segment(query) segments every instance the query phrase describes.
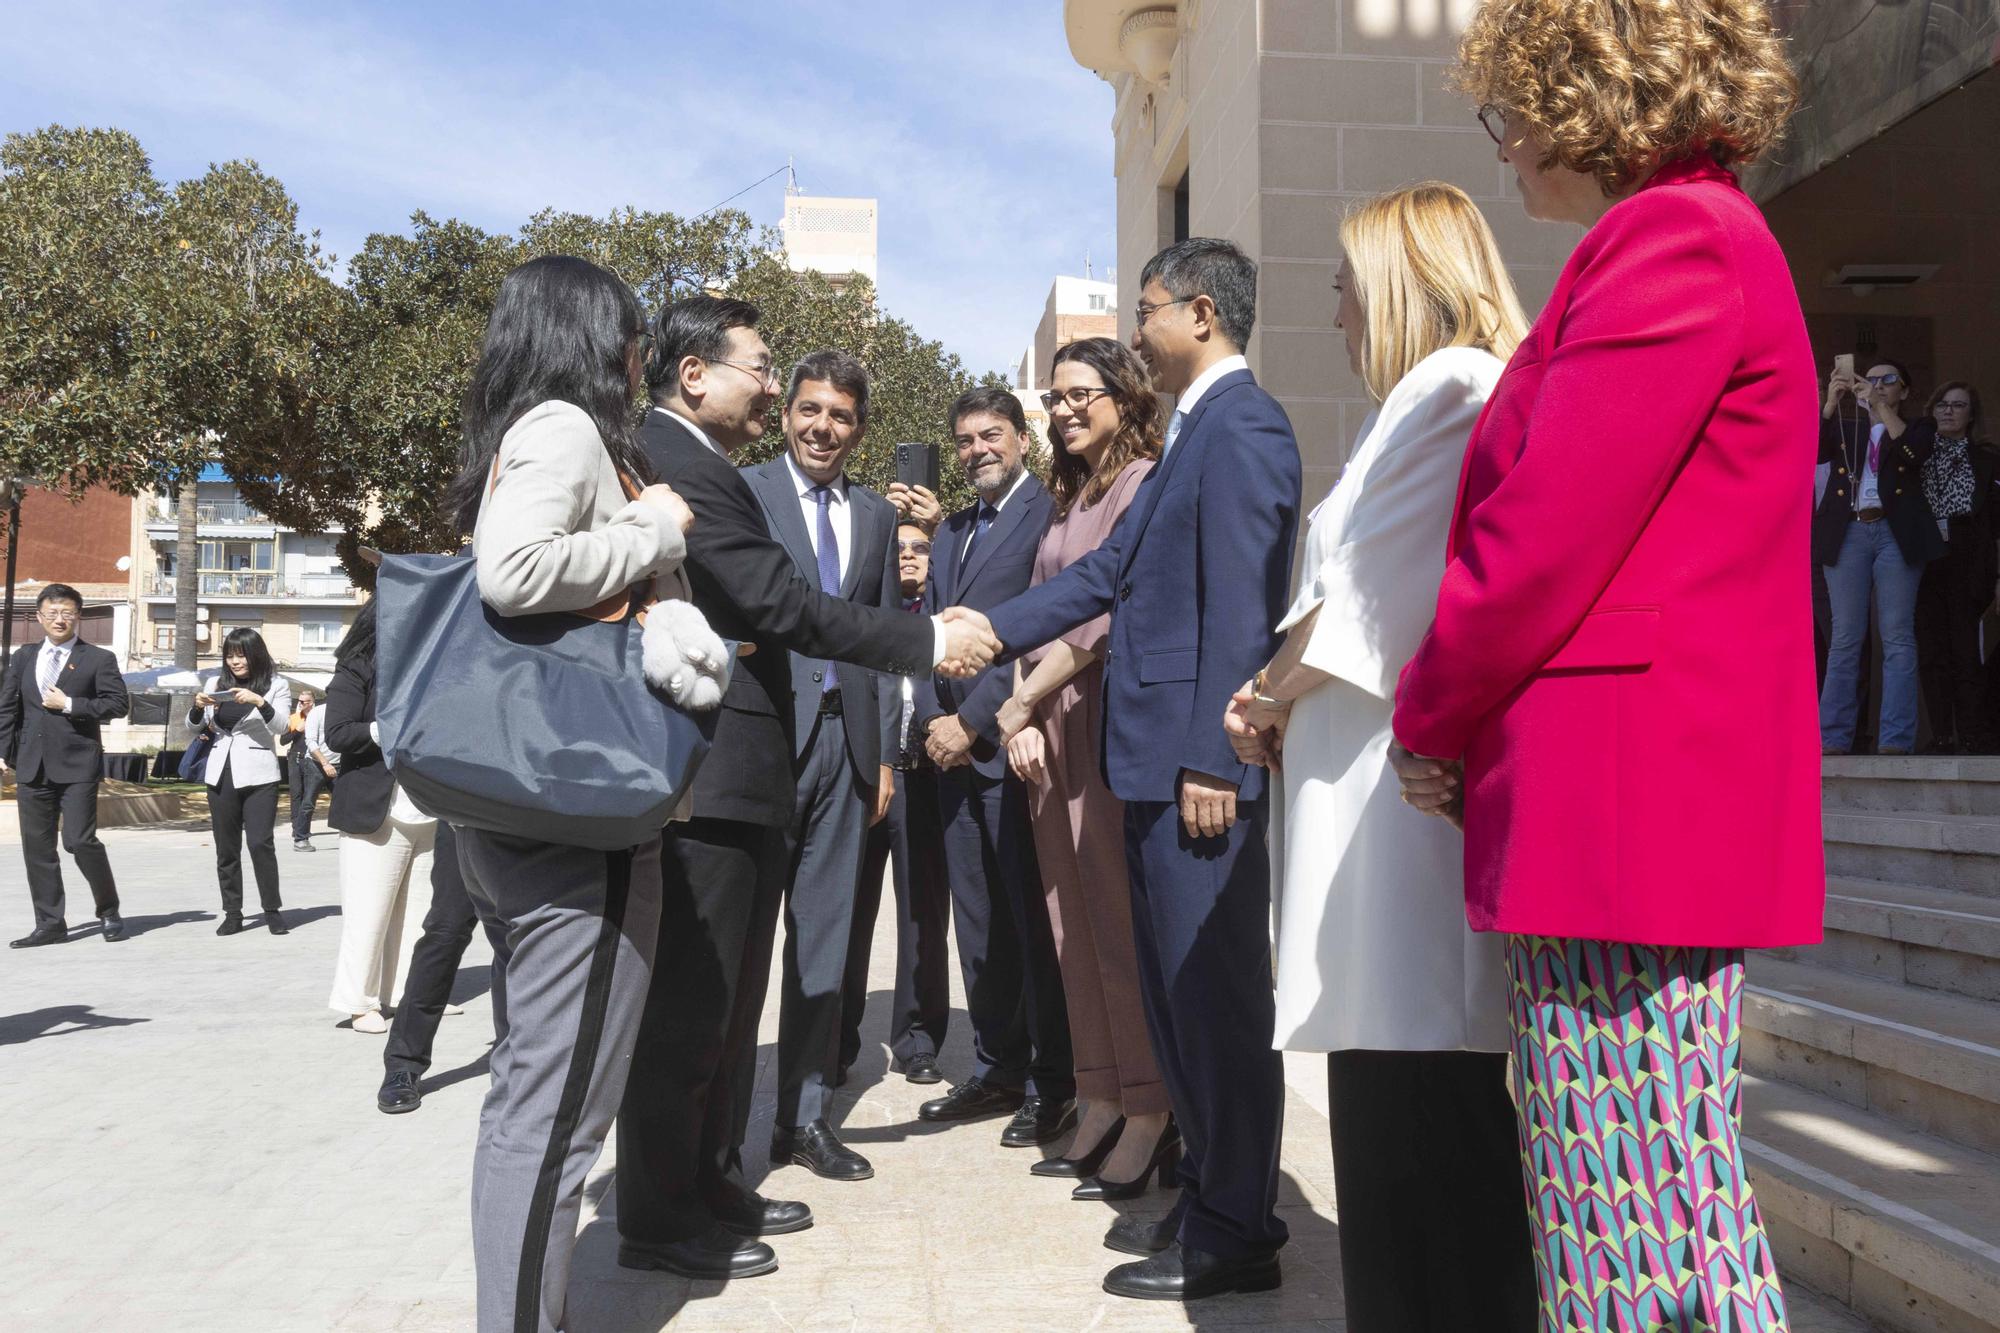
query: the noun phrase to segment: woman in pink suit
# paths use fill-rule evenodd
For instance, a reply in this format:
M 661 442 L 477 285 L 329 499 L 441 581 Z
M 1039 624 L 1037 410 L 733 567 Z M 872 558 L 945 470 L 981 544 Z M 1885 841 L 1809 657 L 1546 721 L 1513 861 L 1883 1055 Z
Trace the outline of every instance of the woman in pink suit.
M 1740 1006 L 1744 949 L 1817 941 L 1824 894 L 1808 551 L 1818 396 L 1806 330 L 1784 256 L 1729 167 L 1754 159 L 1780 134 L 1797 89 L 1763 5 L 1754 1 L 1487 0 L 1464 35 L 1459 72 L 1533 216 L 1589 228 L 1492 395 L 1467 450 L 1434 624 L 1401 676 L 1393 722 L 1407 801 L 1463 822 L 1470 924 L 1506 934 L 1516 1094 L 1545 1328 L 1782 1329 L 1783 1295 L 1738 1147 Z

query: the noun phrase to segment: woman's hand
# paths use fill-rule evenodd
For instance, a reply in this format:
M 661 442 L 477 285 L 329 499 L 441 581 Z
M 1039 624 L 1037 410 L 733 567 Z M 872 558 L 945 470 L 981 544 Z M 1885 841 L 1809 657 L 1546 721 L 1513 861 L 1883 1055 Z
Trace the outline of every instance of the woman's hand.
M 1024 782 L 1040 783 L 1046 777 L 1046 752 L 1045 739 L 1039 729 L 1029 728 L 1019 732 L 1006 744 L 1010 769 Z
M 1831 416 L 1836 409 L 1842 393 L 1855 393 L 1855 382 L 1852 376 L 1837 369 L 1829 375 L 1823 409 L 1823 415 Z
M 925 487 L 912 487 L 897 481 L 886 488 L 885 496 L 898 511 L 902 521 L 913 523 L 933 535 L 943 518 L 942 506 L 935 494 Z
M 193 702 L 196 708 L 204 709 L 216 706 L 218 702 L 216 697 L 205 692 L 195 694 Z
M 237 687 L 230 691 L 231 698 L 237 703 L 253 708 L 261 708 L 266 701 L 262 696 L 247 688 Z
M 1258 701 L 1255 690 L 1255 681 L 1244 684 L 1232 697 L 1223 719 L 1224 729 L 1239 761 L 1278 770 L 1281 766 L 1284 733 L 1288 725 L 1291 705 L 1275 705 Z
M 1387 756 L 1402 786 L 1402 801 L 1423 813 L 1444 816 L 1462 828 L 1463 796 L 1463 769 L 1460 761 L 1439 759 L 1416 755 L 1400 743 L 1392 741 Z
M 1003 744 L 1009 742 L 1029 726 L 1035 706 L 1026 700 L 1023 695 L 1016 694 L 1003 703 L 996 716 L 996 722 Z
M 643 489 L 637 497 L 638 501 L 662 511 L 683 535 L 690 530 L 694 521 L 694 516 L 686 503 L 668 484 L 655 483 Z

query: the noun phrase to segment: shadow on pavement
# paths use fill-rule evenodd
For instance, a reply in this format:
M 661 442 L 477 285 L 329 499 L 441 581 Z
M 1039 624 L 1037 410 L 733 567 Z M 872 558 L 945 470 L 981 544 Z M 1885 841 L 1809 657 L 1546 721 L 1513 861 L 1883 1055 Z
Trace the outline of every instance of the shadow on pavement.
M 450 997 L 452 1002 L 463 1005 L 491 991 L 492 968 L 490 964 L 478 964 L 471 966 L 462 966 L 457 970 Z
M 458 1068 L 430 1076 L 420 1081 L 419 1091 L 426 1096 L 470 1079 L 487 1077 L 490 1073 L 490 1052 L 480 1054 L 478 1058 Z
M 40 1037 L 68 1034 L 85 1030 L 127 1026 L 152 1021 L 144 1018 L 119 1017 L 95 1013 L 88 1005 L 61 1005 L 0 1017 L 0 1046 L 25 1043 Z
M 217 913 L 210 911 L 185 910 L 169 913 L 123 917 L 128 939 L 133 939 L 161 928 L 217 919 Z M 98 936 L 102 931 L 101 923 L 94 922 L 72 935 L 72 939 Z

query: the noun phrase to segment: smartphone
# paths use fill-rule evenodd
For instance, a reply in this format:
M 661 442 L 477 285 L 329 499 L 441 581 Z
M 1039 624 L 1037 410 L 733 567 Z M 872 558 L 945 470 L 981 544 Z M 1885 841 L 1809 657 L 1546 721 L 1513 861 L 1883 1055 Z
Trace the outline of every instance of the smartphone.
M 1853 381 L 1855 374 L 1855 356 L 1851 353 L 1836 355 L 1834 363 L 1834 377 Z
M 937 495 L 940 485 L 940 447 L 931 443 L 897 443 L 895 447 L 895 481 L 913 488 L 922 487 Z

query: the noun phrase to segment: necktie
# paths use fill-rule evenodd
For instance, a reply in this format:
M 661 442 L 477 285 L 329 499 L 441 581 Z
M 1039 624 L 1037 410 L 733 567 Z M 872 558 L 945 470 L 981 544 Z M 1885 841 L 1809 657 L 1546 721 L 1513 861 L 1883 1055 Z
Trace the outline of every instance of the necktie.
M 972 554 L 998 517 L 997 509 L 990 504 L 982 503 L 978 512 L 973 533 L 965 548 L 961 566 L 969 564 Z
M 831 596 L 839 596 L 841 583 L 839 550 L 830 515 L 832 492 L 828 485 L 820 485 L 813 488 L 813 495 L 817 503 L 817 565 L 821 592 Z M 838 687 L 837 669 L 833 661 L 826 661 L 822 676 L 822 693 L 828 692 Z
M 1867 464 L 1869 471 L 1879 475 L 1880 465 L 1881 440 L 1879 435 L 1872 437 L 1868 454 Z
M 48 643 L 39 656 L 37 682 L 39 687 L 38 694 L 44 694 L 54 685 L 60 669 L 61 650 Z
M 1183 413 L 1177 409 L 1171 414 L 1162 449 L 1162 460 L 1170 452 L 1181 429 L 1183 422 Z

